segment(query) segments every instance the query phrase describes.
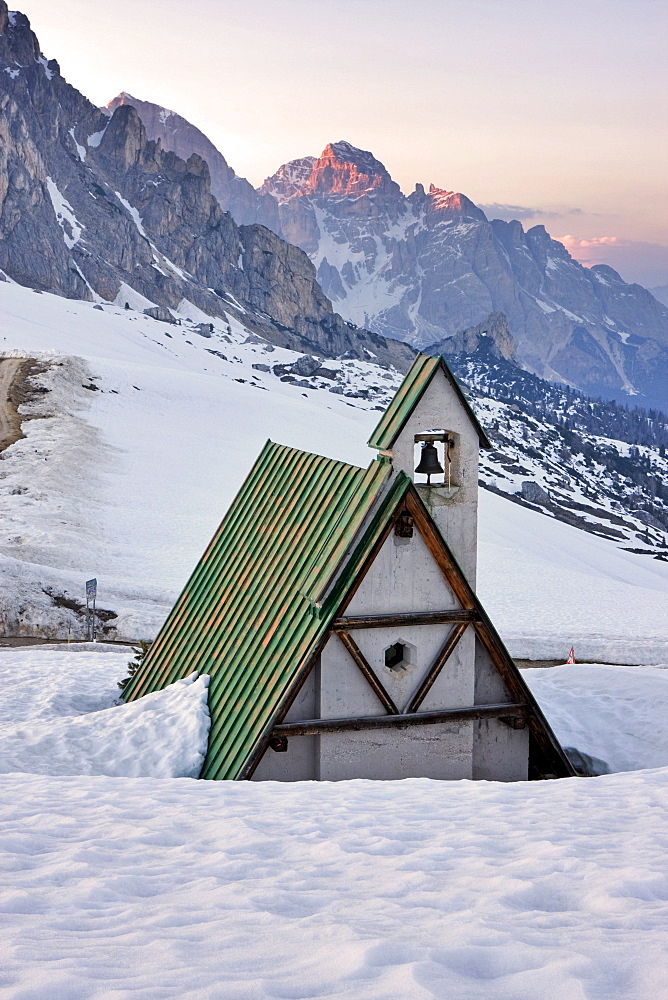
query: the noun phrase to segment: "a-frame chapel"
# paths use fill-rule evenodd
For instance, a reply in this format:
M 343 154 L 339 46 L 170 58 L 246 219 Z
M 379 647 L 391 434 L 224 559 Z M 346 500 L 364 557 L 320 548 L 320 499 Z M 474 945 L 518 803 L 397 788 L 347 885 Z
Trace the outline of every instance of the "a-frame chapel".
M 209 674 L 210 738 L 202 778 L 294 781 L 420 777 L 511 781 L 572 775 L 574 771 L 475 594 L 479 448 L 491 445 L 443 358 L 419 355 L 368 442 L 379 454 L 366 470 L 268 441 L 123 697 L 131 701 L 197 671 Z

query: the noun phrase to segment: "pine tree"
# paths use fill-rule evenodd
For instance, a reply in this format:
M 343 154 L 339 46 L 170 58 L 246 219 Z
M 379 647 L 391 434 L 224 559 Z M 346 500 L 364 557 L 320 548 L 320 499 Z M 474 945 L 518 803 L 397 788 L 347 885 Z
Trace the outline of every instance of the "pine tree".
M 138 646 L 131 647 L 134 654 L 134 659 L 128 662 L 128 675 L 117 684 L 118 688 L 123 691 L 140 668 L 148 652 L 151 645 L 151 641 L 140 640 Z

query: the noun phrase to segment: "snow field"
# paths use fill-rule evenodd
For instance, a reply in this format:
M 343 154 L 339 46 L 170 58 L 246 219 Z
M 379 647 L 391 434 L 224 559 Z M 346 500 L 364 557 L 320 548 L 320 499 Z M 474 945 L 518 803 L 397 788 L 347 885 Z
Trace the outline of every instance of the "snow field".
M 649 1000 L 668 991 L 665 932 L 668 915 L 665 852 L 668 769 L 632 774 L 514 785 L 432 781 L 312 783 L 223 783 L 144 779 L 23 776 L 1 777 L 3 858 L 0 950 L 4 995 L 11 1000 L 249 1000 L 313 998 L 364 1000 L 537 1000 Z
M 628 552 L 608 541 L 508 501 L 486 490 L 479 491 L 478 580 L 477 593 L 513 656 L 525 659 L 565 659 L 571 646 L 575 645 L 576 659 L 626 664 L 668 662 L 668 563 Z
M 98 643 L 0 648 L 0 773 L 17 771 L 57 775 L 93 774 L 135 777 L 197 777 L 206 750 L 209 725 L 206 676 L 189 678 L 128 705 L 121 704 L 117 682 L 127 675 L 128 661 L 134 656 L 130 648 Z M 577 664 L 524 671 L 525 677 L 562 745 L 574 746 L 606 761 L 613 772 L 668 766 L 668 669 L 591 664 Z
M 205 677 L 192 677 L 129 705 L 118 705 L 117 680 L 126 674 L 130 649 L 101 644 L 0 648 L 0 983 L 7 1000 L 311 1000 L 429 1000 L 537 1000 L 647 1000 L 668 990 L 665 933 L 668 908 L 664 841 L 668 809 L 668 669 L 585 664 L 524 672 L 559 737 L 622 768 L 664 765 L 661 769 L 540 783 L 442 782 L 426 780 L 275 783 L 188 781 L 199 772 L 208 732 Z

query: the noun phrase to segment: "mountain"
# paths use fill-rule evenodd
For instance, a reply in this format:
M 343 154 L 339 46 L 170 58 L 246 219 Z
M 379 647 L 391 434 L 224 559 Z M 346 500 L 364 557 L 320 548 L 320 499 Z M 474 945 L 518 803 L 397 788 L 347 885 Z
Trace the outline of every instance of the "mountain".
M 253 204 L 254 218 L 306 252 L 316 266 L 319 283 L 347 321 L 423 349 L 483 320 L 494 310 L 508 317 L 517 363 L 547 379 L 573 385 L 586 392 L 624 401 L 639 396 L 643 404 L 666 407 L 665 380 L 668 375 L 668 311 L 662 298 L 637 285 L 627 283 L 609 266 L 582 267 L 541 225 L 525 231 L 519 221 L 490 220 L 465 194 L 419 185 L 406 198 L 383 164 L 371 153 L 344 141 L 327 144 L 320 157 L 307 156 L 284 163 L 256 192 L 262 203 Z M 223 162 L 226 179 L 231 172 L 237 188 L 220 188 L 221 204 L 240 222 L 246 221 L 251 202 L 247 182 L 242 182 L 200 131 L 162 107 L 120 95 L 135 106 L 151 136 L 159 137 L 185 157 L 196 151 L 211 163 Z
M 553 381 L 574 385 L 587 392 L 620 399 L 641 395 L 643 404 L 665 405 L 665 379 L 668 374 L 668 310 L 641 286 L 627 283 L 609 266 L 582 267 L 541 225 L 525 231 L 520 223 L 491 220 L 463 194 L 417 184 L 413 193 L 405 197 L 382 163 L 371 154 L 342 141 L 327 145 L 320 157 L 285 164 L 259 188 L 262 194 L 270 194 L 278 201 L 281 232 L 285 238 L 303 248 L 315 263 L 320 283 L 345 318 L 380 333 L 423 347 L 478 323 L 493 311 L 501 311 L 508 319 L 518 361 L 527 369 Z
M 664 285 L 655 287 L 650 290 L 652 294 L 658 301 L 667 306 L 668 306 L 668 284 Z
M 150 102 L 140 100 L 122 91 L 106 107 L 111 114 L 121 105 L 130 105 L 138 112 L 150 140 L 160 140 L 163 149 L 173 152 L 183 160 L 187 160 L 194 152 L 207 162 L 210 174 L 211 192 L 218 201 L 223 211 L 230 212 L 237 224 L 242 225 L 258 223 L 266 226 L 279 234 L 278 207 L 274 198 L 258 193 L 246 179 L 237 176 L 224 157 L 203 132 L 176 113 Z
M 7 277 L 24 285 L 78 299 L 111 301 L 166 317 L 237 318 L 253 333 L 278 344 L 331 357 L 346 353 L 407 366 L 413 353 L 409 348 L 356 328 L 337 315 L 317 282 L 314 267 L 306 254 L 261 225 L 238 225 L 212 195 L 209 166 L 195 151 L 185 160 L 162 146 L 161 139 L 151 140 L 134 106 L 121 102 L 112 113 L 97 108 L 63 79 L 56 60 L 47 61 L 25 15 L 8 11 L 5 1 L 0 0 L 0 129 L 0 268 Z

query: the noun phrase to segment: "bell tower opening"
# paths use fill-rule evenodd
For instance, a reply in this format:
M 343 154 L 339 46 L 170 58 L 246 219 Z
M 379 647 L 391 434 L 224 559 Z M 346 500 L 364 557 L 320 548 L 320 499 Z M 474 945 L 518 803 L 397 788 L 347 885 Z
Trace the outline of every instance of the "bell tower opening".
M 450 491 L 458 489 L 460 485 L 459 476 L 458 433 L 440 429 L 414 434 L 414 481 L 417 485 L 438 487 Z

